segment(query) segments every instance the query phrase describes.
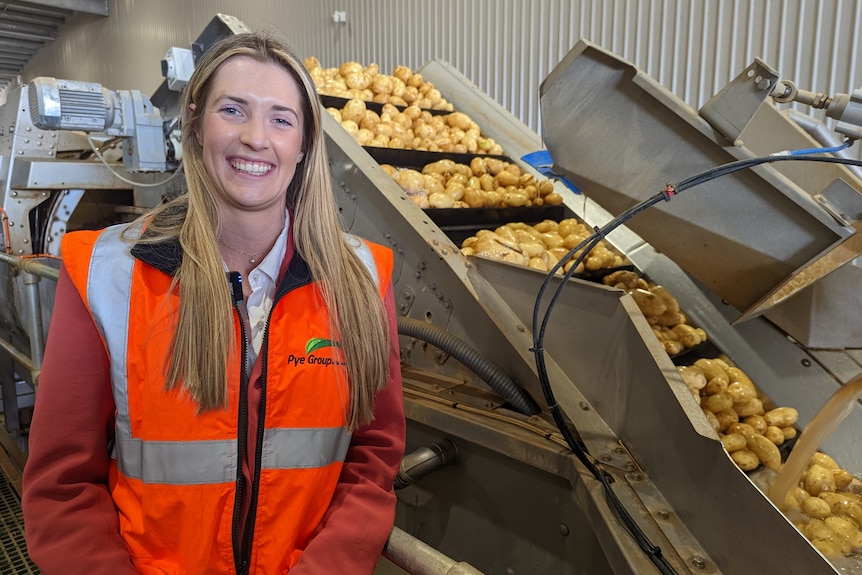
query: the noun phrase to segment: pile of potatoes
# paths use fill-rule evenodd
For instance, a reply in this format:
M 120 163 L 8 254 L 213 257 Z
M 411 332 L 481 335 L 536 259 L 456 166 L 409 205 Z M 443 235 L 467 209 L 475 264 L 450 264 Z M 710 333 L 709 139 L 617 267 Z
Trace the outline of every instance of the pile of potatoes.
M 464 240 L 460 251 L 465 255 L 476 255 L 497 259 L 547 272 L 561 260 L 569 251 L 591 235 L 593 231 L 574 218 L 568 218 L 558 222 L 549 219 L 531 226 L 521 222 L 508 223 L 493 230 L 481 230 L 475 235 Z M 604 242 L 600 241 L 579 264 L 573 273 L 580 273 L 586 270 L 597 270 L 620 266 L 623 262 L 622 258 L 608 249 Z M 559 276 L 569 271 L 575 263 L 577 252 L 558 270 Z
M 794 426 L 799 413 L 792 407 L 779 407 L 767 410 L 764 406 L 762 397 L 749 377 L 738 367 L 732 366 L 720 358 L 700 358 L 691 365 L 678 367 L 680 374 L 711 425 L 719 434 L 725 449 L 729 452 L 734 462 L 744 471 L 752 471 L 761 464 L 770 469 L 778 470 L 781 465 L 781 456 L 778 446 L 795 437 L 797 432 Z
M 311 76 L 320 94 L 350 99 L 358 99 L 380 103 L 389 103 L 404 107 L 412 105 L 425 109 L 453 111 L 453 105 L 444 98 L 431 82 L 424 81 L 422 75 L 405 66 L 395 66 L 392 75 L 381 74 L 378 65 L 374 63 L 365 66 L 353 61 L 343 63 L 337 68 L 323 68 L 316 57 L 305 58 L 304 64 Z
M 633 271 L 618 270 L 602 278 L 604 284 L 624 290 L 631 295 L 652 328 L 655 334 L 669 355 L 675 355 L 686 349 L 692 348 L 706 341 L 708 336 L 703 329 L 694 327 L 688 323 L 688 317 L 681 311 L 677 299 L 665 288 L 652 282 L 648 282 Z
M 842 468 L 829 456 L 819 452 L 814 454 L 802 476 L 798 485 L 790 490 L 785 499 L 785 510 L 797 517 L 792 521 L 804 536 L 823 554 L 829 556 L 845 556 L 862 548 L 862 487 L 862 483 L 848 471 Z
M 554 191 L 553 183 L 548 179 L 537 180 L 530 173 L 523 173 L 517 165 L 491 157 L 475 156 L 468 165 L 445 159 L 428 164 L 419 171 L 411 169 L 399 169 L 387 164 L 381 166 L 420 208 L 458 208 L 513 207 L 553 205 L 562 205 L 562 196 Z
M 778 472 L 782 465 L 779 445 L 796 437 L 797 410 L 790 407 L 765 408 L 763 396 L 744 372 L 720 358 L 709 359 L 703 358 L 688 366 L 678 366 L 679 372 L 714 429 L 719 433 L 723 446 L 737 466 L 744 471 L 752 471 L 761 465 Z M 846 556 L 862 548 L 862 483 L 825 453 L 817 452 L 811 459 L 796 486 L 788 492 L 783 508 L 802 534 L 824 555 L 835 557 Z
M 383 104 L 380 114 L 367 108 L 365 101 L 351 98 L 341 109 L 331 107 L 326 109 L 360 145 L 364 146 L 425 151 L 499 155 L 503 153 L 502 147 L 491 138 L 483 136 L 479 127 L 467 114 L 457 112 L 441 115 L 435 115 L 414 105 L 407 106 L 403 111 L 391 104 Z

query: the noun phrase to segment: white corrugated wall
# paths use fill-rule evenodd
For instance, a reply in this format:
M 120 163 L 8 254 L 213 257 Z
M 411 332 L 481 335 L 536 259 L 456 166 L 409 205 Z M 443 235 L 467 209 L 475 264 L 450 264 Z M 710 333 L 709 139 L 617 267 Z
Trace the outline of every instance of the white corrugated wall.
M 111 17 L 75 16 L 52 45 L 43 49 L 25 70 L 25 81 L 38 74 L 101 82 L 112 89 L 137 89 L 151 93 L 161 81 L 159 61 L 170 46 L 187 47 L 217 11 L 234 15 L 253 28 L 269 28 L 283 33 L 301 55 L 316 55 L 325 66 L 336 66 L 345 61 L 377 62 L 385 72 L 400 64 L 416 67 L 433 58 L 446 60 L 536 132 L 540 132 L 539 83 L 580 37 L 586 38 L 630 60 L 690 105 L 698 107 L 758 56 L 802 88 L 830 93 L 850 91 L 862 81 L 862 67 L 858 58 L 862 21 L 862 0 L 317 0 L 109 0 Z M 346 12 L 346 24 L 333 23 L 332 16 L 335 11 Z

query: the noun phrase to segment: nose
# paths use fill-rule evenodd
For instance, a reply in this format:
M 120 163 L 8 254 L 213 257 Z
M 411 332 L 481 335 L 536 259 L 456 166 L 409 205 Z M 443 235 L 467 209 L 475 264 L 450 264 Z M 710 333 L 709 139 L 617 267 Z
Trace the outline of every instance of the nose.
M 245 145 L 256 150 L 266 148 L 268 144 L 268 136 L 266 130 L 265 120 L 252 117 L 243 123 L 243 128 L 240 135 L 240 141 Z

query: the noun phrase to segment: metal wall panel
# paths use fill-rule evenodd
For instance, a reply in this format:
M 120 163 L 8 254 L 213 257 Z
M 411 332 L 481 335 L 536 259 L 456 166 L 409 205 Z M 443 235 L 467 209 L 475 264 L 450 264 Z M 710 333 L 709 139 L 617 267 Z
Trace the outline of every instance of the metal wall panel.
M 415 68 L 436 57 L 447 61 L 536 132 L 540 132 L 538 89 L 540 82 L 582 36 L 635 63 L 690 105 L 698 107 L 758 56 L 803 88 L 830 93 L 850 91 L 862 81 L 862 66 L 858 56 L 862 23 L 862 3 L 855 0 L 321 0 L 314 2 L 295 0 L 110 0 L 110 17 L 74 16 L 54 43 L 41 51 L 24 70 L 24 81 L 41 74 L 103 83 L 109 87 L 153 91 L 161 81 L 159 61 L 170 46 L 187 47 L 217 11 L 234 15 L 253 28 L 272 29 L 287 36 L 299 54 L 317 56 L 325 66 L 336 66 L 345 61 L 377 62 L 385 72 L 400 64 Z M 346 23 L 334 23 L 332 16 L 337 11 L 346 12 Z

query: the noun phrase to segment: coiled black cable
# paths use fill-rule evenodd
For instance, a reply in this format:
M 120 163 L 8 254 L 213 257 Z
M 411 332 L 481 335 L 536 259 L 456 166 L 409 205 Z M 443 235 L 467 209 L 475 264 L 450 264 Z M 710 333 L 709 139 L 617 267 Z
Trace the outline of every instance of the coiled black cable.
M 614 478 L 591 455 L 583 442 L 565 419 L 552 390 L 545 362 L 543 345 L 546 329 L 554 306 L 575 270 L 593 248 L 612 231 L 641 212 L 661 201 L 669 201 L 677 194 L 717 178 L 745 169 L 768 163 L 787 161 L 807 161 L 833 163 L 862 166 L 862 161 L 836 157 L 811 155 L 832 151 L 828 149 L 818 150 L 791 151 L 786 155 L 779 155 L 751 158 L 728 163 L 691 176 L 674 185 L 669 184 L 661 191 L 626 210 L 601 228 L 594 228 L 594 233 L 572 249 L 550 269 L 537 294 L 532 318 L 533 348 L 539 380 L 545 400 L 556 424 L 571 450 L 597 480 L 601 482 L 609 506 L 639 546 L 663 575 L 677 575 L 676 571 L 663 556 L 660 548 L 653 545 L 625 508 L 611 487 Z M 559 269 L 576 254 L 578 256 L 563 277 L 547 306 L 540 323 L 540 308 L 547 289 Z M 853 144 L 851 139 L 844 147 Z

